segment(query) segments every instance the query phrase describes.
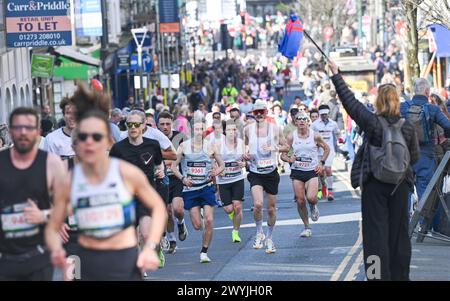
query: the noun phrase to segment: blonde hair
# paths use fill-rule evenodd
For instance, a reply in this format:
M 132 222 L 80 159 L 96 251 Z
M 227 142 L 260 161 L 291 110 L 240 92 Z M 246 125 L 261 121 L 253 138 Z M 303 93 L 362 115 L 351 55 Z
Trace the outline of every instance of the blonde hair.
M 376 110 L 378 115 L 386 117 L 391 116 L 400 116 L 400 98 L 396 87 L 392 84 L 386 84 L 380 86 L 378 90 L 378 95 L 375 104 Z

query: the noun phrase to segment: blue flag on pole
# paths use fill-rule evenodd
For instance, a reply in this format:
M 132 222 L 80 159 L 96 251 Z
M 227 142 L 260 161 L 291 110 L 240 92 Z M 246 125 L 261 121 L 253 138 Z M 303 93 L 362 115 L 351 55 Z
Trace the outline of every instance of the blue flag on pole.
M 284 56 L 291 60 L 296 57 L 299 50 L 304 37 L 304 29 L 297 15 L 292 14 L 286 26 L 285 33 L 283 39 L 279 42 L 278 47 L 279 52 Z

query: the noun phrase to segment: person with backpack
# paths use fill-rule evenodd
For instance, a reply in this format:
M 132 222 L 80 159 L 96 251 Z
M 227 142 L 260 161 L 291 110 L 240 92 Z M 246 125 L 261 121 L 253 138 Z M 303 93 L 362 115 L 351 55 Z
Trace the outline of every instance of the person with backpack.
M 401 116 L 411 122 L 415 128 L 420 146 L 420 157 L 418 161 L 413 167 L 416 177 L 416 189 L 419 200 L 419 206 L 423 195 L 436 170 L 437 166 L 435 155 L 435 128 L 437 124 L 443 129 L 446 137 L 450 137 L 450 121 L 437 105 L 429 104 L 430 92 L 430 84 L 426 79 L 420 78 L 414 82 L 414 95 L 411 101 L 407 101 L 401 104 Z
M 329 59 L 328 64 L 333 74 L 332 80 L 344 108 L 365 134 L 365 139 L 355 158 L 351 173 L 351 181 L 354 188 L 361 187 L 363 248 L 366 277 L 370 280 L 409 280 L 409 276 L 411 256 L 411 244 L 408 233 L 409 226 L 408 203 L 408 193 L 413 190 L 414 181 L 412 166 L 419 160 L 419 146 L 415 130 L 411 122 L 400 117 L 400 98 L 394 85 L 388 84 L 379 87 L 377 100 L 375 104 L 377 114 L 372 113 L 360 102 L 356 99 L 354 94 L 348 87 L 334 62 Z M 374 264 L 374 260 L 380 264 L 378 269 Z

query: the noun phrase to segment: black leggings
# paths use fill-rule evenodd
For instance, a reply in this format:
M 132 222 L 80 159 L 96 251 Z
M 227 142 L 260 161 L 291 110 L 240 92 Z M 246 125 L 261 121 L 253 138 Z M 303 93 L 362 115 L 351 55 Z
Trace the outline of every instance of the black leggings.
M 408 198 L 409 188 L 405 181 L 399 186 L 392 197 L 391 194 L 395 187 L 395 185 L 383 183 L 370 176 L 368 181 L 363 185 L 362 198 L 362 225 L 364 258 L 366 274 L 369 280 L 405 281 L 409 279 L 411 255 L 411 244 L 408 233 L 409 224 L 408 205 Z M 376 267 L 372 265 L 374 256 L 370 259 L 368 264 L 368 258 L 373 255 L 378 256 L 381 267 L 378 271 L 382 279 L 371 279 L 370 275 L 376 274 Z
M 78 255 L 80 259 L 81 269 L 81 281 L 138 281 L 142 280 L 140 271 L 137 267 L 138 251 L 137 247 L 120 250 L 100 250 L 93 250 L 84 248 L 80 246 L 78 250 Z

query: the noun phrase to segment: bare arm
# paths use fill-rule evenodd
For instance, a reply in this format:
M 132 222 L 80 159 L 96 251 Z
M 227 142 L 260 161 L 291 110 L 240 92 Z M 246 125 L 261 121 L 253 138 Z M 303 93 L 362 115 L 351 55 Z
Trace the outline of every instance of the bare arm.
M 170 147 L 165 150 L 161 150 L 163 158 L 163 159 L 168 160 L 175 160 L 177 156 L 175 151 L 173 147 Z
M 287 144 L 286 139 L 283 134 L 282 129 L 281 127 L 278 127 L 278 134 L 279 148 L 279 152 L 285 153 L 289 152 L 289 151 L 291 147 Z
M 293 140 L 293 136 L 291 132 L 287 137 L 286 139 L 286 143 L 289 148 L 288 152 L 283 152 L 281 155 L 281 159 L 285 162 L 292 163 L 291 160 L 291 159 L 288 155 L 289 150 L 292 148 Z
M 179 169 L 179 165 L 182 159 L 183 155 L 184 147 L 185 143 L 182 143 L 178 148 L 176 155 L 175 161 L 172 161 L 171 169 L 176 177 L 181 180 L 183 176 L 182 175 L 180 170 Z
M 324 153 L 322 157 L 322 161 L 326 161 L 330 153 L 330 149 L 328 145 L 323 139 L 320 134 L 315 134 L 315 140 L 316 144 L 324 150 Z
M 211 172 L 211 177 L 214 177 L 220 174 L 224 171 L 225 167 L 225 164 L 218 151 L 216 147 L 211 145 L 211 149 L 212 155 L 216 161 L 217 165 L 217 169 L 213 170 L 212 174 Z
M 51 253 L 53 264 L 62 267 L 65 265 L 65 252 L 62 246 L 62 243 L 59 232 L 68 212 L 67 208 L 68 208 L 70 202 L 71 175 L 67 173 L 62 162 L 59 158 L 52 158 L 49 156 L 48 164 L 51 177 L 51 186 L 53 193 L 53 207 L 50 219 L 45 230 L 45 235 L 46 243 Z
M 166 209 L 163 201 L 157 192 L 152 188 L 143 172 L 135 166 L 125 162 L 121 162 L 120 168 L 126 182 L 128 184 L 132 187 L 132 191 L 138 198 L 151 212 L 151 221 L 149 234 L 147 242 L 153 242 L 154 244 L 158 244 L 161 238 L 166 225 L 167 217 Z

